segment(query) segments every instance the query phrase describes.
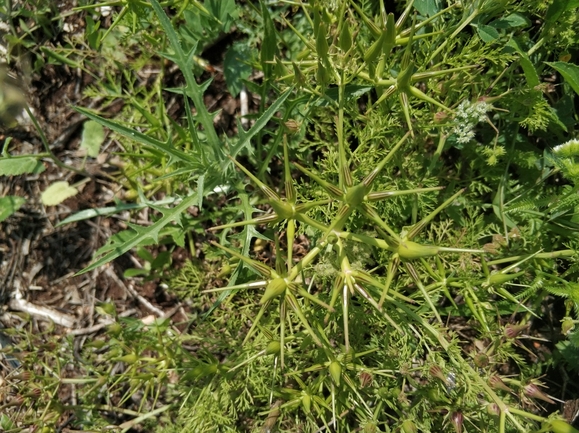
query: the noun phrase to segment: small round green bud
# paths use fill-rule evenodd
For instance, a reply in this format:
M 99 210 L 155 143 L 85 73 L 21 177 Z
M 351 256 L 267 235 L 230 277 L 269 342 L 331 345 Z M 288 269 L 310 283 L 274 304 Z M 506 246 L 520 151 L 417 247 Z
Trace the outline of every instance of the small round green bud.
M 404 433 L 416 433 L 419 431 L 418 430 L 415 424 L 410 420 L 406 420 L 402 423 L 401 427 L 401 431 Z
M 397 251 L 399 255 L 402 260 L 413 260 L 426 257 L 437 255 L 439 248 L 435 246 L 423 245 L 410 241 L 404 241 L 399 244 Z
M 550 428 L 553 432 L 554 433 L 579 433 L 579 430 L 576 429 L 566 422 L 562 420 L 554 420 L 550 421 Z
M 308 393 L 304 392 L 301 398 L 301 402 L 303 407 L 306 414 L 309 414 L 311 411 L 311 397 Z
M 332 379 L 334 383 L 338 386 L 340 385 L 342 371 L 342 367 L 338 361 L 332 361 L 329 366 L 329 372 Z
M 277 297 L 282 295 L 285 291 L 287 287 L 287 283 L 285 279 L 281 277 L 277 277 L 279 278 L 275 278 L 269 282 L 263 295 L 260 301 L 260 304 L 264 304 L 264 303 Z
M 268 344 L 266 348 L 266 354 L 269 355 L 273 354 L 277 354 L 281 351 L 281 346 L 280 342 L 276 340 L 271 340 Z

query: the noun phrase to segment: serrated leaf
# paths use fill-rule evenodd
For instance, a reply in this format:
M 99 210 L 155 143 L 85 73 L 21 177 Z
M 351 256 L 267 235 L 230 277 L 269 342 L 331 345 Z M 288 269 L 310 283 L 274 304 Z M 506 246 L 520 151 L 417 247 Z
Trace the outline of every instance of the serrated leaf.
M 254 136 L 266 126 L 269 121 L 278 110 L 293 90 L 293 87 L 286 90 L 263 114 L 247 132 L 239 131 L 239 139 L 235 146 L 232 149 L 230 155 L 234 158 L 241 149 L 249 144 L 252 137 Z M 226 161 L 226 165 L 230 163 L 230 161 Z
M 0 176 L 15 176 L 25 174 L 37 174 L 44 171 L 44 165 L 34 157 L 6 157 L 4 158 L 0 158 Z
M 81 142 L 80 147 L 82 149 L 86 149 L 88 156 L 93 157 L 97 157 L 99 153 L 101 144 L 103 143 L 105 135 L 103 126 L 95 121 L 90 120 L 85 122 L 84 122 Z
M 569 84 L 574 91 L 579 95 L 579 66 L 571 63 L 561 62 L 544 62 L 550 66 L 561 74 L 567 84 Z
M 218 160 L 222 158 L 221 144 L 213 123 L 213 118 L 208 111 L 203 99 L 203 94 L 202 87 L 197 82 L 193 74 L 192 69 L 187 67 L 188 61 L 171 21 L 163 9 L 158 0 L 151 0 L 151 5 L 174 51 L 174 61 L 179 67 L 185 79 L 187 85 L 186 90 L 187 95 L 191 98 L 197 112 L 197 116 L 204 129 L 209 144 Z
M 166 198 L 166 199 L 150 203 L 120 203 L 115 206 L 106 207 L 94 209 L 89 209 L 81 211 L 68 217 L 56 225 L 56 227 L 74 222 L 92 218 L 99 216 L 104 216 L 116 214 L 128 210 L 135 210 L 142 209 L 149 206 L 150 204 L 159 206 L 174 203 L 176 198 Z
M 23 197 L 15 196 L 8 196 L 0 198 L 0 222 L 4 221 L 11 215 L 15 213 L 26 201 Z
M 520 58 L 520 63 L 522 68 L 528 84 L 530 88 L 534 88 L 536 86 L 540 83 L 538 74 L 533 64 L 530 60 L 528 56 L 520 47 L 517 41 L 513 38 L 507 42 L 506 46 L 512 48 L 519 54 Z
M 68 198 L 72 197 L 78 193 L 77 189 L 69 185 L 69 183 L 65 181 L 57 181 L 50 185 L 41 195 L 41 199 L 42 203 L 46 206 L 52 206 L 57 205 L 61 203 Z
M 206 7 L 208 12 L 216 19 L 220 22 L 222 26 L 220 30 L 225 33 L 228 32 L 232 24 L 238 16 L 239 14 L 234 0 L 210 0 L 205 2 L 204 6 Z
M 169 142 L 165 143 L 155 139 L 133 129 L 127 127 L 120 123 L 105 119 L 94 114 L 88 110 L 80 107 L 74 107 L 75 110 L 102 125 L 122 135 L 138 142 L 152 147 L 157 150 L 162 152 L 174 160 L 177 160 L 185 162 L 195 166 L 197 165 L 197 161 L 195 157 L 171 146 Z
M 183 200 L 180 204 L 171 209 L 167 209 L 163 212 L 163 216 L 150 226 L 146 227 L 137 226 L 133 224 L 130 225 L 133 230 L 126 233 L 122 241 L 110 246 L 106 251 L 109 251 L 84 269 L 76 274 L 79 275 L 88 272 L 101 266 L 119 257 L 133 248 L 137 246 L 147 244 L 145 243 L 157 239 L 161 231 L 165 226 L 179 218 L 182 212 L 185 212 L 188 207 L 195 205 L 198 201 L 197 192 Z M 94 255 L 98 257 L 105 251 L 102 248 Z

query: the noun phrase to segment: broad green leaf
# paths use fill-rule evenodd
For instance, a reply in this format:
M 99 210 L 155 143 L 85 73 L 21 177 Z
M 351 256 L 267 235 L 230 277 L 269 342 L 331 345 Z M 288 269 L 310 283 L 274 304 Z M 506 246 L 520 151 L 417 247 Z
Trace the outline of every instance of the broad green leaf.
M 88 156 L 93 157 L 97 157 L 99 153 L 101 144 L 103 143 L 105 135 L 103 126 L 97 122 L 92 120 L 84 122 L 81 142 L 80 149 L 86 149 Z
M 431 17 L 437 13 L 441 10 L 441 4 L 440 0 L 415 0 L 413 5 L 418 11 L 422 15 L 427 17 Z
M 579 95 L 579 66 L 571 63 L 561 62 L 544 62 L 550 66 L 561 74 L 567 84 Z
M 495 20 L 488 24 L 496 29 L 511 29 L 519 27 L 526 26 L 530 24 L 529 20 L 524 16 L 518 13 L 514 13 L 504 17 Z
M 9 431 L 15 429 L 15 425 L 6 414 L 2 414 L 1 416 L 0 414 L 0 430 L 5 431 Z
M 69 185 L 69 183 L 65 181 L 57 181 L 50 185 L 41 195 L 41 200 L 44 205 L 49 206 L 53 206 L 59 204 L 68 198 L 72 197 L 78 193 L 77 189 Z
M 499 38 L 499 34 L 497 30 L 493 27 L 486 25 L 484 25 L 480 24 L 476 26 L 477 32 L 479 36 L 485 43 L 489 43 L 494 41 Z
M 16 157 L 0 158 L 0 176 L 15 176 L 25 174 L 36 174 L 44 171 L 44 165 L 37 158 L 25 156 L 23 157 Z
M 0 198 L 0 222 L 4 221 L 11 215 L 15 213 L 26 201 L 23 197 L 15 196 L 8 196 Z

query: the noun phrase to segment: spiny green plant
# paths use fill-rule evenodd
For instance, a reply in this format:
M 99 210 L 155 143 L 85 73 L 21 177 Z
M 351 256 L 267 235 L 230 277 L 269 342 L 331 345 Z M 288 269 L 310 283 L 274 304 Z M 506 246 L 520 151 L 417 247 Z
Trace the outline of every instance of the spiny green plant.
M 234 268 L 226 287 L 205 289 L 203 303 L 216 293 L 220 293 L 190 333 L 176 337 L 162 322 L 154 327 L 163 330 L 141 339 L 139 322 L 113 323 L 109 331 L 116 339 L 107 356 L 128 366 L 126 375 L 112 376 L 106 388 L 123 396 L 123 401 L 139 387 L 154 400 L 171 370 L 180 373 L 178 420 L 175 427 L 160 427 L 161 431 L 284 431 L 332 429 L 339 431 L 531 431 L 574 431 L 557 415 L 539 416 L 537 400 L 553 401 L 538 385 L 542 365 L 531 366 L 523 354 L 525 332 L 548 293 L 568 297 L 565 330 L 571 331 L 576 300 L 576 233 L 572 231 L 575 187 L 550 185 L 551 178 L 562 172 L 573 182 L 574 155 L 539 147 L 531 133 L 565 134 L 565 126 L 540 83 L 553 53 L 567 46 L 550 41 L 563 13 L 577 8 L 556 0 L 547 10 L 537 2 L 481 1 L 468 3 L 408 2 L 389 14 L 381 3 L 341 1 L 282 4 L 274 13 L 263 2 L 258 10 L 264 32 L 259 59 L 252 66 L 262 69 L 264 82 L 252 88 L 262 96 L 262 108 L 253 126 L 224 145 L 202 100 L 208 83 L 198 84 L 194 75 L 196 48 L 182 41 L 190 34 L 176 32 L 181 9 L 171 21 L 156 0 L 151 6 L 170 42 L 164 55 L 178 65 L 184 74 L 185 86 L 171 91 L 182 95 L 186 109 L 185 125 L 174 125 L 179 139 L 158 123 L 144 133 L 122 122 L 106 120 L 84 109 L 79 111 L 165 160 L 165 178 L 173 181 L 184 175 L 190 188 L 171 188 L 179 193 L 172 208 L 139 195 L 140 202 L 160 212 L 151 227 L 131 226 L 98 252 L 89 271 L 132 249 L 171 235 L 178 244 L 192 226 L 184 223 L 183 212 L 193 204 L 203 208 L 207 196 L 227 187 L 236 192 L 239 201 L 221 215 L 241 215 L 244 221 L 226 222 L 216 227 L 224 268 Z M 267 264 L 252 254 L 252 241 L 270 241 L 273 258 Z M 533 41 L 527 35 L 532 16 L 545 18 Z M 91 376 L 104 377 L 108 367 L 96 358 Z M 142 409 L 150 418 L 158 412 L 141 406 L 139 413 L 129 413 L 137 423 Z M 576 114 L 572 109 L 567 125 L 576 126 Z M 283 162 L 283 177 L 271 162 Z M 256 205 L 270 213 L 256 217 Z M 191 354 L 177 345 L 191 343 Z M 97 387 L 84 394 L 91 402 Z M 455 329 L 468 326 L 468 337 Z M 250 181 L 238 179 L 235 167 Z M 197 1 L 189 5 L 205 14 Z M 158 382 L 150 374 L 165 373 Z M 267 109 L 268 94 L 276 95 Z M 505 369 L 517 377 L 505 377 Z
M 358 417 L 388 428 L 395 426 L 409 432 L 412 424 L 428 430 L 444 428 L 445 423 L 460 431 L 467 422 L 483 428 L 497 414 L 499 431 L 514 428 L 524 432 L 533 421 L 547 421 L 541 417 L 519 409 L 519 401 L 495 393 L 494 369 L 510 357 L 523 366 L 524 360 L 514 353 L 506 343 L 515 339 L 522 328 L 507 326 L 504 331 L 506 338 L 497 339 L 502 311 L 493 314 L 489 302 L 503 298 L 499 304 L 511 314 L 527 312 L 527 319 L 535 313 L 526 305 L 530 293 L 513 294 L 508 288 L 513 281 L 526 286 L 537 274 L 536 259 L 575 256 L 571 248 L 546 254 L 540 251 L 493 260 L 461 257 L 462 270 L 442 258 L 441 252 L 483 253 L 478 249 L 450 248 L 416 243 L 413 239 L 461 196 L 460 190 L 421 219 L 396 231 L 382 219 L 370 202 L 394 196 L 440 189 L 372 192 L 371 184 L 406 139 L 389 146 L 390 153 L 357 185 L 353 180 L 347 145 L 348 87 L 355 79 L 370 82 L 378 97 L 364 116 L 388 115 L 393 105 L 386 105 L 381 113 L 373 114 L 398 91 L 398 112 L 402 112 L 411 135 L 413 130 L 408 97 L 413 96 L 451 112 L 448 108 L 410 86 L 411 82 L 469 70 L 473 65 L 413 76 L 409 61 L 416 24 L 404 32 L 401 28 L 412 4 L 402 13 L 398 24 L 394 25 L 393 15 L 382 15 L 383 30 L 375 33 L 376 40 L 364 49 L 353 45 L 347 17 L 354 9 L 371 29 L 371 22 L 361 9 L 342 1 L 334 10 L 315 3 L 303 7 L 303 12 L 313 26 L 308 34 L 296 30 L 306 49 L 300 63 L 291 61 L 298 87 L 335 109 L 334 134 L 329 135 L 337 150 L 327 143 L 328 155 L 337 155 L 337 168 L 322 176 L 296 162 L 296 167 L 325 190 L 335 204 L 324 201 L 296 203 L 297 192 L 291 181 L 287 146 L 284 146 L 285 200 L 243 166 L 237 165 L 265 194 L 274 213 L 243 222 L 222 225 L 216 229 L 227 229 L 248 224 L 271 223 L 285 231 L 287 251 L 283 253 L 280 248 L 281 233 L 275 236 L 276 270 L 224 246 L 220 248 L 260 274 L 264 279 L 218 290 L 262 289 L 260 307 L 246 336 L 246 344 L 260 330 L 268 335 L 277 331 L 280 351 L 280 368 L 290 371 L 286 374 L 298 383 L 298 391 L 289 391 L 290 402 L 281 408 L 302 407 L 309 420 L 312 415 L 326 426 L 337 424 L 348 429 L 347 414 L 353 411 Z M 446 385 L 447 397 L 422 399 L 420 393 L 428 391 L 402 361 L 389 371 L 412 384 L 412 400 L 384 401 L 361 390 L 355 380 L 356 371 L 376 375 L 379 370 L 371 360 L 364 362 L 378 347 L 365 351 L 364 339 L 351 339 L 353 328 L 367 326 L 352 300 L 354 296 L 369 304 L 375 321 L 391 328 L 386 339 L 389 345 L 406 349 L 401 358 L 427 361 L 419 367 L 430 365 L 426 353 L 438 354 L 447 366 L 446 375 L 432 366 L 428 372 Z M 482 336 L 496 342 L 472 355 L 477 368 L 485 372 L 482 376 L 472 367 L 470 357 L 462 354 L 455 337 L 444 326 L 436 305 L 444 294 L 456 309 L 457 292 L 471 317 L 475 319 Z M 343 240 L 365 243 L 393 253 L 379 268 L 386 271 L 382 277 L 352 267 Z M 480 3 L 460 19 L 452 30 L 440 33 L 451 40 L 480 15 L 503 12 L 506 7 Z M 324 284 L 317 284 L 314 263 L 323 253 L 328 251 L 336 276 L 330 291 Z M 309 251 L 295 264 L 292 256 L 297 223 L 304 232 L 314 233 Z M 383 75 L 387 61 L 397 41 L 407 46 L 391 62 L 400 68 L 396 79 L 372 79 Z M 419 407 L 431 412 L 440 400 L 450 415 L 445 421 L 418 415 Z M 369 407 L 377 401 L 387 404 L 396 415 L 389 420 Z M 500 139 L 495 133 L 495 152 L 483 152 L 487 163 L 494 166 L 503 153 L 497 146 Z M 353 227 L 372 227 L 376 235 L 357 234 L 346 229 L 354 219 Z M 500 194 L 497 213 L 505 227 L 510 225 Z M 486 395 L 490 419 L 479 412 L 479 395 Z M 308 341 L 314 343 L 309 352 L 314 366 L 294 367 L 304 361 Z M 537 398 L 541 395 L 521 380 L 520 391 Z M 424 352 L 409 357 L 408 346 L 423 346 Z M 341 326 L 333 306 L 342 297 Z M 423 68 L 442 50 L 421 57 Z M 293 364 L 284 351 L 293 352 L 300 358 Z M 310 216 L 315 213 L 329 217 L 323 223 Z M 507 236 L 513 244 L 519 234 L 511 230 Z M 544 428 L 560 429 L 559 421 L 553 421 Z M 337 184 L 323 178 L 332 178 L 332 172 L 337 171 Z M 455 390 L 458 377 L 465 386 Z M 332 342 L 340 335 L 344 346 Z M 490 267 L 512 262 L 491 272 Z M 260 322 L 268 315 L 269 328 Z M 454 134 L 469 136 L 454 127 Z M 434 33 L 425 35 L 425 41 L 438 35 Z M 338 90 L 331 94 L 325 90 L 331 86 Z M 285 334 L 294 327 L 290 340 Z M 417 290 L 405 295 L 409 286 Z M 444 10 L 435 19 L 450 11 Z

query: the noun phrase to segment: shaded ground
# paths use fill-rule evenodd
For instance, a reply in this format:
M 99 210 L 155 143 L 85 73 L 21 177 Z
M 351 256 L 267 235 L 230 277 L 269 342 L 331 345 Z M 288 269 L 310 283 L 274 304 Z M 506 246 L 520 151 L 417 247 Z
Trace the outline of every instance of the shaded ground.
M 86 158 L 85 152 L 79 149 L 83 118 L 71 107 L 76 106 L 100 109 L 111 117 L 122 108 L 123 100 L 118 100 L 103 108 L 101 100 L 82 97 L 85 90 L 96 78 L 67 66 L 47 65 L 37 74 L 32 75 L 28 83 L 20 82 L 32 111 L 38 120 L 53 153 L 61 162 L 82 172 L 78 173 L 58 167 L 49 157 L 41 159 L 46 169 L 40 174 L 0 178 L 0 196 L 14 195 L 25 198 L 26 202 L 19 210 L 0 225 L 0 328 L 5 328 L 0 345 L 17 344 L 22 340 L 23 331 L 38 335 L 38 339 L 29 342 L 33 346 L 71 335 L 75 336 L 75 350 L 79 352 L 87 337 L 101 334 L 110 321 L 98 313 L 98 304 L 105 302 L 114 304 L 119 317 L 132 317 L 149 321 L 153 318 L 170 317 L 172 324 L 183 324 L 191 307 L 182 304 L 160 284 L 158 278 L 147 282 L 142 278 L 123 278 L 125 269 L 143 267 L 143 261 L 131 252 L 112 263 L 85 274 L 74 276 L 90 263 L 94 253 L 111 235 L 127 228 L 126 221 L 146 224 L 150 219 L 146 211 L 132 215 L 128 212 L 111 218 L 97 218 L 56 227 L 63 219 L 77 211 L 114 205 L 114 197 L 123 197 L 122 187 L 113 180 L 119 169 L 109 162 L 122 148 L 108 136 L 98 158 Z M 43 153 L 45 149 L 32 123 L 24 113 L 18 126 L 0 129 L 0 147 L 5 147 L 7 137 L 12 137 L 8 150 L 12 156 Z M 206 96 L 206 103 L 213 111 L 221 109 L 223 113 L 215 119 L 217 126 L 230 134 L 235 126 L 235 112 L 239 110 L 238 103 L 225 92 L 223 76 L 219 68 L 211 71 L 215 79 Z M 41 193 L 56 180 L 66 180 L 71 184 L 82 182 L 80 193 L 57 206 L 45 207 L 40 200 Z M 14 402 L 18 381 L 10 389 L 4 379 L 14 374 L 19 363 L 17 359 L 0 354 L 0 405 Z M 175 268 L 192 257 L 188 249 L 176 248 L 171 251 Z M 63 386 L 59 393 L 60 404 L 75 404 L 75 396 L 69 387 Z M 167 94 L 167 105 L 175 118 L 182 114 L 182 107 L 175 102 L 175 95 Z M 9 73 L 13 77 L 26 75 L 20 64 L 12 64 Z M 174 84 L 182 79 L 177 70 L 165 77 Z M 139 399 L 124 406 L 137 409 Z M 152 81 L 150 76 L 143 75 L 143 86 Z M 66 371 L 61 377 L 75 377 L 74 371 Z M 61 422 L 64 427 L 68 419 L 65 412 Z

